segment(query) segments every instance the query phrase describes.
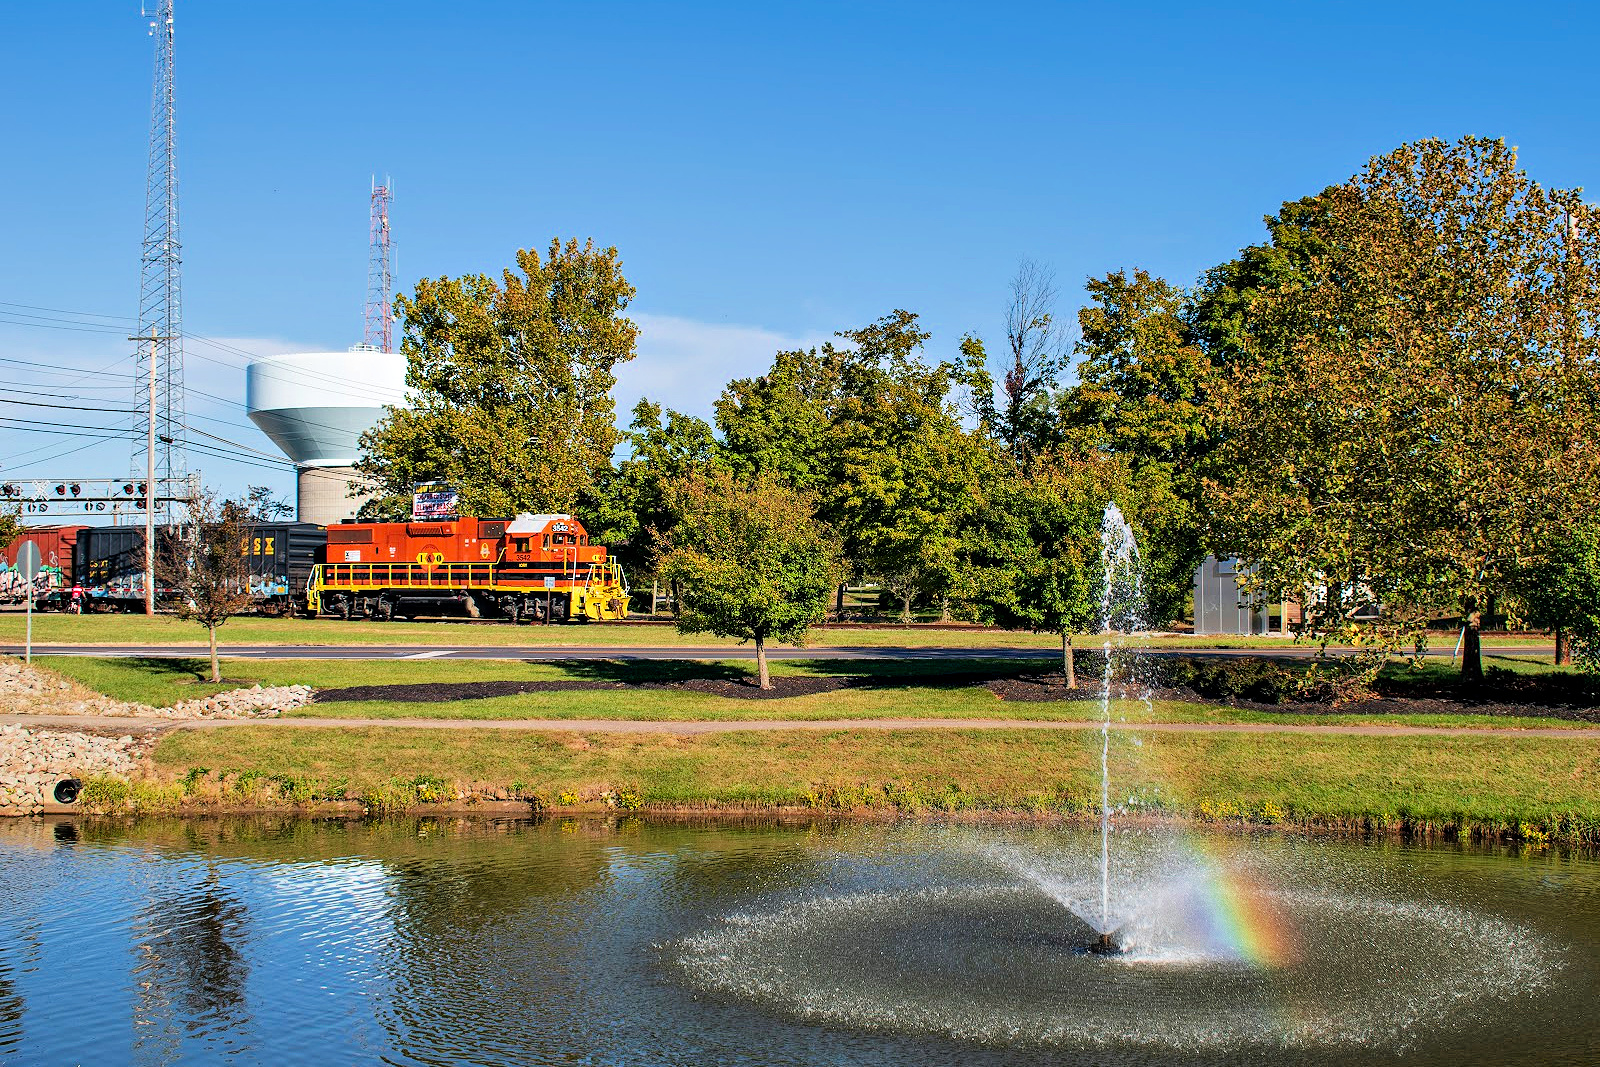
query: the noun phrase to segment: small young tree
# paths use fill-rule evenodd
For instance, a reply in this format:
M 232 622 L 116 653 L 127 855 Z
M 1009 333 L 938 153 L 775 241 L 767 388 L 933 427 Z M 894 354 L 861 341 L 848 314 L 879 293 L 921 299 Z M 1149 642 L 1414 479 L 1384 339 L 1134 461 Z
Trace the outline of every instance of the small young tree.
M 175 596 L 175 612 L 180 619 L 198 623 L 208 630 L 210 654 L 210 681 L 221 682 L 217 645 L 217 630 L 232 616 L 246 610 L 252 602 L 250 560 L 244 548 L 249 531 L 250 518 L 247 503 L 219 499 L 208 491 L 189 504 L 191 537 L 175 539 L 162 546 L 157 562 L 157 581 Z
M 743 482 L 723 470 L 685 476 L 667 487 L 668 497 L 680 521 L 662 540 L 657 573 L 680 589 L 681 601 L 676 624 L 681 633 L 707 632 L 754 642 L 761 689 L 772 688 L 765 651 L 768 639 L 801 642 L 809 628 L 823 619 L 840 572 L 838 547 L 815 522 L 810 499 L 766 477 Z
M 1104 508 L 1126 476 L 1120 463 L 1097 456 L 1077 457 L 1040 455 L 1031 469 L 1001 480 L 993 486 L 980 517 L 981 536 L 975 538 L 967 597 L 987 609 L 1001 627 L 1061 634 L 1063 669 L 1068 687 L 1077 687 L 1071 635 L 1100 626 L 1101 541 L 1100 532 Z

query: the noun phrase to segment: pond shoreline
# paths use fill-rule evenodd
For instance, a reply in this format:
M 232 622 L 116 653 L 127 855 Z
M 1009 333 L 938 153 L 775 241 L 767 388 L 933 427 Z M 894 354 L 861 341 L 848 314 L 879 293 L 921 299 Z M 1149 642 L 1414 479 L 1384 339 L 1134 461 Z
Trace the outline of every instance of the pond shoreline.
M 310 804 L 204 803 L 108 810 L 77 805 L 46 804 L 42 812 L 20 818 L 122 822 L 151 818 L 173 818 L 185 820 L 272 818 L 315 821 L 379 822 L 396 819 L 449 819 L 462 821 L 543 823 L 552 821 L 609 822 L 629 820 L 676 825 L 867 825 L 1096 827 L 1099 811 L 1045 812 L 1016 809 L 991 809 L 956 811 L 873 808 L 848 809 L 718 802 L 620 807 L 595 802 L 549 807 L 536 799 L 500 799 L 469 797 L 447 802 L 377 808 L 356 800 L 327 800 Z M 1398 816 L 1383 819 L 1362 813 L 1279 819 L 1271 823 L 1238 816 L 1219 817 L 1173 812 L 1125 812 L 1113 812 L 1113 825 L 1119 829 L 1166 829 L 1226 833 L 1256 833 L 1491 846 L 1575 849 L 1584 853 L 1600 852 L 1600 835 L 1528 833 L 1531 828 L 1477 823 L 1441 823 Z

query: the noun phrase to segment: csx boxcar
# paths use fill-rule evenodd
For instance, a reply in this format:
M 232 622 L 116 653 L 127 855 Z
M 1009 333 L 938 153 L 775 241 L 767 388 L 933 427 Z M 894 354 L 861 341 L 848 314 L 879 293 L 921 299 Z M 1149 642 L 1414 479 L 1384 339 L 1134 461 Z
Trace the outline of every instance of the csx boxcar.
M 250 587 L 265 609 L 286 609 L 303 597 L 314 566 L 319 562 L 326 538 L 323 528 L 313 523 L 252 523 L 240 552 L 250 560 Z M 138 526 L 87 528 L 79 531 L 74 551 L 73 576 L 85 592 L 85 607 L 91 610 L 131 610 L 142 607 L 144 594 L 144 529 Z M 157 528 L 157 559 L 174 551 L 182 530 L 164 526 Z M 174 591 L 157 584 L 157 601 L 169 601 Z
M 627 617 L 627 588 L 622 570 L 603 546 L 590 544 L 586 529 L 573 516 L 564 514 L 523 515 L 510 520 L 467 517 L 400 523 L 343 523 L 328 528 L 326 562 L 315 568 L 308 588 L 307 609 L 312 615 L 322 611 L 344 618 L 368 617 L 379 619 L 463 611 L 471 617 L 497 616 L 516 621 L 614 620 Z
M 266 606 L 285 608 L 302 600 L 314 567 L 321 561 L 327 538 L 325 527 L 311 523 L 263 522 L 251 525 L 241 551 L 250 560 L 251 590 Z

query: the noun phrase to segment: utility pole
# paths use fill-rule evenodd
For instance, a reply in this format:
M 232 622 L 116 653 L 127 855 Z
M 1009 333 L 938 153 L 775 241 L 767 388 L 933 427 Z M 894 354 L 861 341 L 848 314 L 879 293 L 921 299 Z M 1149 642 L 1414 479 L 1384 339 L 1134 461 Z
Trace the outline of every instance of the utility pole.
M 156 437 L 157 387 L 156 370 L 158 362 L 156 354 L 157 345 L 160 341 L 169 340 L 153 332 L 149 335 L 129 337 L 131 341 L 150 342 L 150 352 L 148 375 L 148 400 L 146 434 L 146 452 L 147 466 L 144 498 L 145 512 L 144 582 L 145 615 L 152 617 L 155 613 L 154 533 L 155 496 L 156 492 Z

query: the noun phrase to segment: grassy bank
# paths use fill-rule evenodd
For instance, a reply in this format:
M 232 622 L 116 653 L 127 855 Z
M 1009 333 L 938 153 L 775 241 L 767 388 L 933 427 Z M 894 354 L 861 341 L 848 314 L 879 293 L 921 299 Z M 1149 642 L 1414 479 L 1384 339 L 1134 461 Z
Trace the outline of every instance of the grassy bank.
M 594 808 L 803 808 L 862 813 L 925 814 L 962 811 L 1086 815 L 1098 804 L 1098 738 L 1031 731 L 786 732 L 695 736 L 506 734 L 467 730 L 445 732 L 384 728 L 283 730 L 265 726 L 169 734 L 153 753 L 161 780 L 132 794 L 89 796 L 90 801 L 158 810 L 215 802 L 235 807 L 351 796 L 378 810 L 466 795 L 523 797 L 551 810 Z M 1112 759 L 1116 801 L 1129 810 L 1210 820 L 1388 829 L 1600 843 L 1600 742 L 1537 738 L 1401 737 L 1166 734 L 1114 739 Z

